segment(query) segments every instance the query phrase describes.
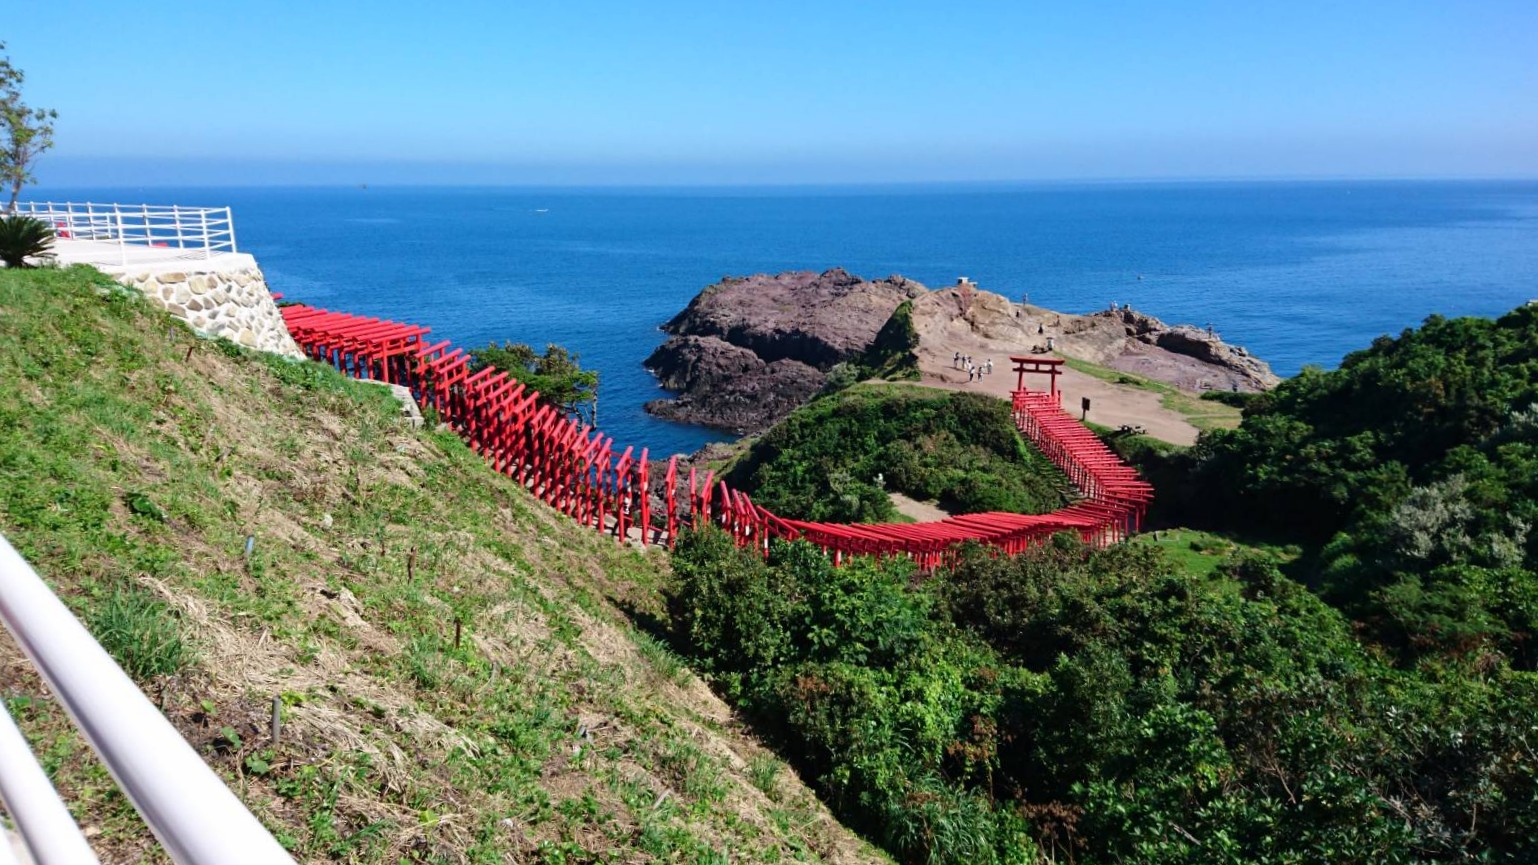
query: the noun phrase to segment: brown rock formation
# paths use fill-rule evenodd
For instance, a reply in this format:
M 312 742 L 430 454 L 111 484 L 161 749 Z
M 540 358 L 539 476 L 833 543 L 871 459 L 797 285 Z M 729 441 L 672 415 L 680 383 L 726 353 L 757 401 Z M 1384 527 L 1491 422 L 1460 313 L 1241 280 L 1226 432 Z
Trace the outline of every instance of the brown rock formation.
M 645 409 L 660 417 L 745 432 L 766 428 L 821 389 L 826 372 L 836 364 L 860 357 L 900 302 L 926 293 L 924 286 L 899 276 L 869 282 L 838 268 L 819 273 L 800 271 L 740 278 L 728 277 L 702 291 L 662 329 L 673 335 L 644 362 L 665 387 L 679 392 L 676 398 L 652 401 Z

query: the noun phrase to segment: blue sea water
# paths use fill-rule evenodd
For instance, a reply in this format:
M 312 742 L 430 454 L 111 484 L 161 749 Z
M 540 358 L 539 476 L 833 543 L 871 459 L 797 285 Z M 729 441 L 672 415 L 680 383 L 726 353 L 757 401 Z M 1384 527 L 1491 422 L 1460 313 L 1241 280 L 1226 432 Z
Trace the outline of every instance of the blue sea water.
M 601 374 L 601 426 L 619 442 L 649 447 L 654 454 L 689 451 L 721 435 L 650 418 L 640 405 L 663 394 L 640 363 L 664 338 L 656 328 L 722 275 L 840 266 L 868 278 L 900 273 L 936 288 L 968 275 L 985 289 L 1064 311 L 1086 312 L 1123 302 L 1168 321 L 1213 325 L 1225 339 L 1247 347 L 1286 376 L 1309 364 L 1331 367 L 1381 334 L 1398 332 L 1431 314 L 1496 316 L 1538 295 L 1538 182 L 1321 182 L 1315 183 L 1100 184 L 760 189 L 261 188 L 38 190 L 31 197 L 233 206 L 240 248 L 255 255 L 276 292 L 317 306 L 429 325 L 436 336 L 469 347 L 502 340 L 568 345 Z

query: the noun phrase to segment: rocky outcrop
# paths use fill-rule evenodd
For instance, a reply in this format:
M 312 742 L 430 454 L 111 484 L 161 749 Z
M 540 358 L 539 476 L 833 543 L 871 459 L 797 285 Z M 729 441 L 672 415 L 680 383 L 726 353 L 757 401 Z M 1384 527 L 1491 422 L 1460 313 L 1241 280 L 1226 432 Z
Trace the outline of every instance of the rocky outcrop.
M 753 351 L 715 337 L 685 336 L 673 338 L 646 361 L 664 387 L 680 393 L 677 398 L 656 400 L 645 405 L 646 411 L 669 420 L 717 427 L 745 433 L 762 427 L 764 416 L 781 417 L 817 393 L 823 382 L 823 373 L 810 365 L 786 358 L 767 363 Z
M 934 291 L 914 303 L 912 321 L 919 336 L 921 367 L 933 373 L 948 376 L 954 351 L 981 358 L 1050 352 L 1146 377 L 1192 391 L 1217 390 L 1259 391 L 1274 387 L 1279 381 L 1267 364 L 1240 347 L 1227 344 L 1215 334 L 1187 325 L 1170 326 L 1151 316 L 1125 308 L 1086 315 L 1068 314 L 1026 304 L 1015 304 L 1003 296 L 967 284 Z
M 677 397 L 649 402 L 645 409 L 657 416 L 745 433 L 765 428 L 819 391 L 829 368 L 861 356 L 900 303 L 928 292 L 923 285 L 899 276 L 869 282 L 838 268 L 820 273 L 804 271 L 726 279 L 705 289 L 662 328 L 672 336 L 644 362 Z
M 1207 385 L 1247 391 L 1266 390 L 1276 386 L 1280 381 L 1266 362 L 1252 355 L 1242 347 L 1228 344 L 1213 332 L 1189 325 L 1167 325 L 1159 319 L 1130 309 L 1102 312 L 1088 318 L 1107 318 L 1122 325 L 1130 339 L 1209 366 L 1218 382 L 1208 381 Z M 1139 352 L 1124 352 L 1123 357 L 1136 357 Z M 1124 368 L 1130 364 L 1124 362 L 1120 366 Z

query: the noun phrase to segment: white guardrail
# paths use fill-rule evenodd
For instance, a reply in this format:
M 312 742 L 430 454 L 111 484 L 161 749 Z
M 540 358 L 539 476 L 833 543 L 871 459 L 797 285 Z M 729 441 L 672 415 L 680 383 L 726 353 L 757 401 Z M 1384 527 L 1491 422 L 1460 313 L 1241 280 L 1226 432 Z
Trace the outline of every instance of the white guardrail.
M 0 618 L 176 865 L 293 865 L 293 859 L 215 774 L 8 542 L 0 536 Z M 7 712 L 0 702 L 0 800 L 13 819 L 25 847 L 37 865 L 94 865 L 98 861 Z M 0 863 L 10 862 L 11 845 L 0 828 Z
M 162 205 L 46 201 L 42 202 L 17 202 L 16 212 L 42 220 L 52 225 L 60 240 L 82 240 L 116 245 L 122 264 L 127 264 L 130 250 L 148 248 L 162 251 L 173 258 L 208 259 L 217 254 L 238 252 L 230 208 L 209 208 Z

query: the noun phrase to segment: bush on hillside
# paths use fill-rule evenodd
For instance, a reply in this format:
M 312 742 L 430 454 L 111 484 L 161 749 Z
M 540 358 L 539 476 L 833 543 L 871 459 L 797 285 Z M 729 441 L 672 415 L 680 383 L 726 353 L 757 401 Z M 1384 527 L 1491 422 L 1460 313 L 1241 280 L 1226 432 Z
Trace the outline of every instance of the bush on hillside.
M 1538 633 L 1538 496 L 1538 308 L 1527 306 L 1494 320 L 1429 318 L 1424 325 L 1347 356 L 1337 371 L 1306 370 L 1249 407 L 1239 429 L 1207 434 L 1193 453 L 1192 480 L 1207 505 L 1192 512 L 1200 521 L 1310 544 L 1318 580 L 1328 598 L 1409 663 L 1428 653 L 1466 655 L 1498 650 L 1528 670 L 1538 665 L 1533 639 Z
M 880 522 L 896 519 L 887 491 L 897 491 L 921 500 L 934 500 L 953 512 L 1008 511 L 1039 514 L 1063 505 L 1062 478 L 1048 461 L 1024 443 L 1014 426 L 1007 402 L 982 395 L 888 386 L 865 386 L 827 395 L 797 410 L 763 435 L 731 470 L 727 482 L 752 494 L 757 502 L 778 513 L 810 520 Z
M 919 336 L 912 320 L 912 300 L 907 300 L 897 307 L 867 349 L 860 362 L 868 377 L 890 380 L 916 380 L 920 377 L 918 363 L 917 350 L 919 346 Z
M 1538 710 L 1538 679 L 1500 666 L 1398 671 L 1361 647 L 1344 618 L 1262 560 L 1237 559 L 1214 578 L 1179 573 L 1153 548 L 1126 546 L 1095 551 L 1066 536 L 1013 559 L 974 547 L 953 571 L 916 584 L 907 562 L 857 559 L 836 569 L 810 544 L 777 545 L 768 563 L 709 529 L 683 538 L 676 552 L 671 621 L 681 650 L 710 671 L 722 688 L 799 767 L 841 817 L 906 862 L 975 863 L 1049 860 L 1078 862 L 1523 861 L 1538 853 L 1538 755 L 1531 746 L 1531 719 Z

